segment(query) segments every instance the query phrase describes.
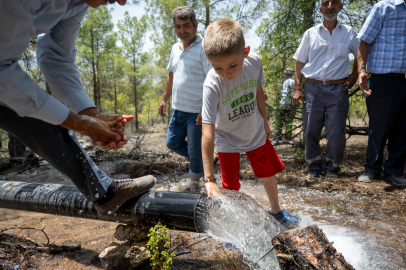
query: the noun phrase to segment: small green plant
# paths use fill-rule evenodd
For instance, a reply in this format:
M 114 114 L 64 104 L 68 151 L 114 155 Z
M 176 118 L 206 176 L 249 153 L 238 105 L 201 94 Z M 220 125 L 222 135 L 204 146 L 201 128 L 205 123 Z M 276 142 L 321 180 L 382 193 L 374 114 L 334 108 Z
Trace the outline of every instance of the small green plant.
M 338 204 L 336 205 L 330 205 L 330 208 L 333 210 L 341 211 L 342 212 L 346 212 L 347 210 L 345 206 Z
M 294 155 L 298 157 L 303 158 L 305 157 L 305 152 L 300 150 L 296 150 L 294 154 Z
M 156 226 L 150 229 L 148 236 L 149 236 L 149 240 L 147 244 L 147 253 L 150 258 L 151 264 L 150 264 L 154 269 L 165 270 L 170 270 L 173 263 L 173 259 L 176 255 L 170 252 L 170 250 L 173 246 L 171 242 L 170 236 L 168 232 L 168 229 L 159 222 Z

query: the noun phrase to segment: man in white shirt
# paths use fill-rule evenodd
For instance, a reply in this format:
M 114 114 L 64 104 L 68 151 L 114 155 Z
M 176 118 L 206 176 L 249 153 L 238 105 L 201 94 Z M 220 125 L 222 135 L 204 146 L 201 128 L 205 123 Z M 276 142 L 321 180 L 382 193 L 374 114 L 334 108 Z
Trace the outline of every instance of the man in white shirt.
M 198 181 L 203 175 L 203 166 L 201 150 L 202 126 L 202 118 L 201 114 L 202 106 L 203 84 L 207 74 L 212 67 L 204 52 L 202 44 L 203 39 L 197 34 L 197 29 L 198 25 L 193 8 L 188 6 L 183 6 L 174 9 L 172 15 L 174 23 L 175 31 L 181 41 L 174 44 L 171 51 L 170 61 L 167 68 L 169 72 L 166 82 L 162 99 L 159 108 L 159 113 L 162 117 L 166 116 L 167 101 L 172 95 L 172 107 L 174 111 L 169 124 L 166 143 L 168 148 L 176 153 L 189 159 L 190 163 L 189 174 L 191 181 L 183 188 L 177 191 L 196 191 L 203 187 L 203 182 Z
M 284 75 L 285 79 L 283 83 L 283 87 L 281 93 L 280 107 L 276 118 L 275 137 L 278 139 L 282 139 L 282 134 L 286 140 L 291 140 L 292 132 L 292 123 L 297 109 L 293 105 L 293 98 L 295 82 L 292 76 L 294 72 L 291 68 L 284 69 Z M 285 131 L 284 135 L 283 132 L 284 127 L 286 131 Z
M 345 132 L 346 119 L 349 107 L 348 90 L 355 84 L 358 74 L 356 61 L 354 61 L 353 73 L 349 75 L 350 67 L 349 52 L 356 56 L 359 44 L 356 33 L 352 27 L 340 24 L 337 19 L 337 15 L 343 8 L 342 0 L 322 0 L 320 10 L 324 17 L 323 22 L 307 30 L 303 36 L 302 41 L 293 58 L 297 60 L 295 80 L 295 90 L 293 100 L 295 106 L 299 108 L 299 100 L 303 101 L 303 114 L 305 145 L 305 156 L 308 167 L 308 178 L 316 177 L 324 170 L 328 178 L 338 178 L 339 165 L 342 160 L 346 143 Z M 326 163 L 323 169 L 319 143 L 319 139 L 324 123 L 326 127 L 327 143 Z M 303 76 L 307 79 L 304 88 L 304 96 L 301 90 L 301 81 Z

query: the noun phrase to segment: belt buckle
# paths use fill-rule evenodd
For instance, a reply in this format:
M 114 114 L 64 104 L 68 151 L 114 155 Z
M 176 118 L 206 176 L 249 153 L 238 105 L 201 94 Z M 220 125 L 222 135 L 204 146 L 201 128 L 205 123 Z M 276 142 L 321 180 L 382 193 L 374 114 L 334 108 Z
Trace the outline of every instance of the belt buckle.
M 326 81 L 324 78 L 323 80 L 323 85 L 328 85 L 325 83 Z

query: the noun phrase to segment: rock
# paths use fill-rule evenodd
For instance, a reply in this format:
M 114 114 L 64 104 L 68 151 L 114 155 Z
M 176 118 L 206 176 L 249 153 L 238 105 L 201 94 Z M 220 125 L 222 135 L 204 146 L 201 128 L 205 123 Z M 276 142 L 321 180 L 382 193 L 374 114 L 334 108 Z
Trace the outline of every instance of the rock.
M 149 262 L 149 258 L 147 254 L 147 250 L 146 247 L 140 246 L 142 247 L 133 246 L 125 253 L 124 258 L 124 260 L 128 260 L 130 261 L 131 269 L 136 269 L 134 268 L 140 267 L 145 265 Z
M 108 270 L 131 269 L 129 268 L 130 266 L 129 261 L 125 261 L 123 258 L 126 253 L 130 248 L 130 246 L 122 245 L 112 245 L 108 247 L 101 253 L 100 252 L 99 258 L 104 268 Z
M 129 240 L 132 241 L 138 242 L 148 238 L 149 229 L 151 228 L 147 227 L 143 227 L 143 228 L 135 226 L 127 225 L 123 225 L 121 224 L 117 226 L 116 231 L 114 235 L 115 238 L 121 241 Z
M 145 246 L 139 246 L 119 245 L 113 242 L 112 245 L 106 248 L 99 256 L 101 262 L 104 268 L 108 270 L 129 270 L 136 269 L 145 265 L 149 262 L 149 258 L 147 254 L 147 250 Z

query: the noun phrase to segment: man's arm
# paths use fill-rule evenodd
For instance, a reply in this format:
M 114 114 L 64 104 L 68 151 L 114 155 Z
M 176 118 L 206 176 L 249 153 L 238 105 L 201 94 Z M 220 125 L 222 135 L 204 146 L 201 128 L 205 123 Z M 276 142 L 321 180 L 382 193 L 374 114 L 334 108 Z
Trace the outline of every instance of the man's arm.
M 202 126 L 202 155 L 204 171 L 204 178 L 209 179 L 214 177 L 214 169 L 213 160 L 214 148 L 215 128 L 215 124 L 211 124 L 203 123 Z M 209 198 L 217 193 L 221 193 L 219 189 L 216 182 L 209 182 L 205 184 L 207 192 Z
M 159 106 L 159 114 L 162 116 L 160 117 L 165 117 L 166 115 L 167 101 L 170 97 L 172 95 L 173 79 L 173 73 L 174 72 L 170 71 L 168 76 L 166 80 L 165 87 L 161 102 Z
M 66 119 L 62 122 L 61 126 L 79 132 L 92 138 L 94 145 L 102 145 L 104 149 L 112 148 L 117 149 L 123 146 L 127 141 L 124 137 L 124 128 L 127 122 L 132 120 L 134 116 L 120 115 L 101 115 L 83 88 L 79 71 L 75 63 L 76 54 L 76 50 L 75 40 L 78 34 L 80 27 L 80 23 L 87 10 L 87 5 L 83 5 L 83 9 L 75 15 L 64 20 L 55 25 L 51 31 L 38 37 L 36 49 L 38 63 L 44 76 L 50 87 L 54 96 L 68 106 L 70 110 Z M 117 123 L 113 126 L 112 127 L 112 123 Z M 117 141 L 120 136 L 121 139 Z
M 359 77 L 358 77 L 361 90 L 367 95 L 369 96 L 373 93 L 372 92 L 368 87 L 368 79 L 366 71 L 366 65 L 368 57 L 369 48 L 370 44 L 366 43 L 367 42 L 361 40 L 360 46 L 359 47 L 357 56 L 358 62 Z
M 82 10 L 73 16 L 59 22 L 54 26 L 50 32 L 39 36 L 37 40 L 36 52 L 38 64 L 51 90 L 54 97 L 64 103 L 72 111 L 76 114 L 84 110 L 95 106 L 83 88 L 80 76 L 79 70 L 75 63 L 77 50 L 75 42 L 81 25 L 81 21 L 87 11 L 86 4 Z
M 257 105 L 260 112 L 263 118 L 264 122 L 264 126 L 266 134 L 266 137 L 269 139 L 271 137 L 272 133 L 272 131 L 268 123 L 267 118 L 265 100 L 265 96 L 264 91 L 262 86 L 257 86 L 257 91 L 256 95 L 257 99 Z
M 296 107 L 299 108 L 300 102 L 299 104 L 299 100 L 302 100 L 303 103 L 305 103 L 304 98 L 304 96 L 301 90 L 301 83 L 303 76 L 302 72 L 301 71 L 305 65 L 306 64 L 299 61 L 296 62 L 295 81 L 295 85 L 294 89 L 293 102 Z

